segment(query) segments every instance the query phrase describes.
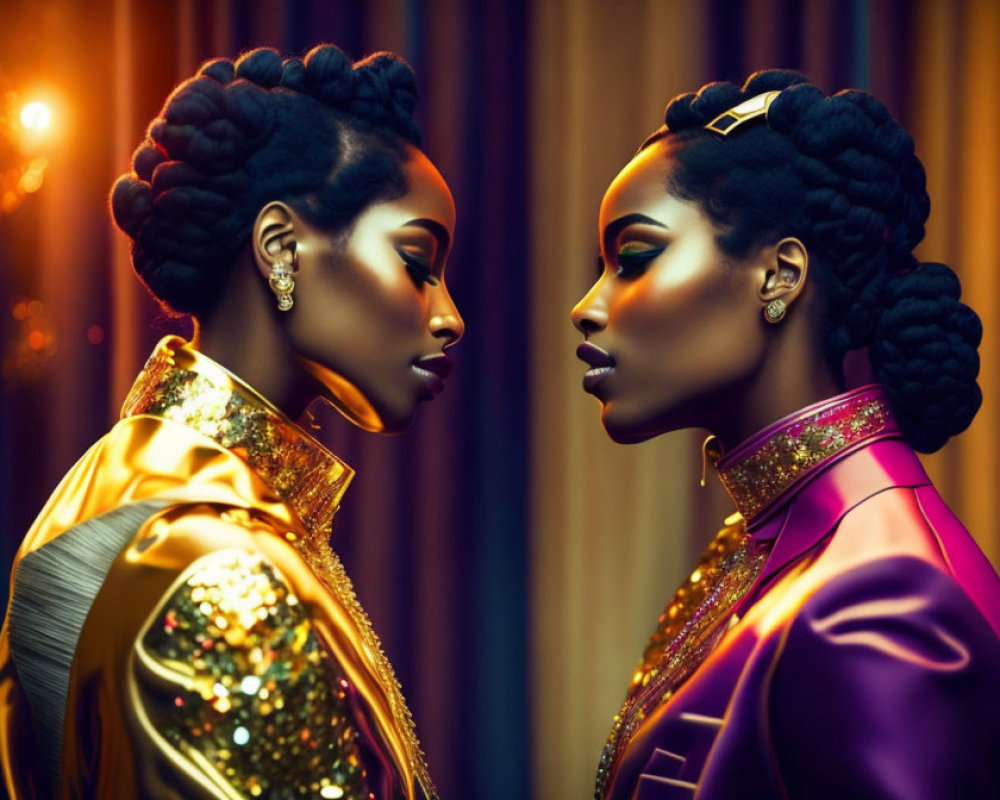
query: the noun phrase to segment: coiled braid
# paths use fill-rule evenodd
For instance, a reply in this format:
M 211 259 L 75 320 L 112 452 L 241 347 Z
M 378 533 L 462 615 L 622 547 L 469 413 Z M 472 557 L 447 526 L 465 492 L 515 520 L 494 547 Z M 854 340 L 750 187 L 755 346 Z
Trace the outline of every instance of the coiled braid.
M 284 200 L 312 223 L 332 231 L 341 230 L 370 203 L 404 195 L 408 189 L 403 166 L 408 156 L 407 144 L 419 147 L 420 136 L 412 117 L 417 99 L 415 78 L 407 63 L 388 53 L 378 53 L 354 65 L 336 46 L 320 45 L 303 58 L 282 59 L 276 51 L 261 47 L 235 60 L 219 59 L 209 62 L 171 93 L 132 159 L 132 172 L 118 178 L 111 191 L 111 209 L 117 226 L 132 238 L 132 266 L 152 294 L 170 310 L 199 316 L 209 313 L 219 298 L 237 256 L 247 243 L 258 211 L 270 200 Z
M 852 89 L 828 97 L 799 73 L 771 69 L 752 75 L 741 89 L 730 83 L 708 84 L 697 93 L 678 96 L 667 106 L 664 127 L 646 142 L 668 135 L 676 144 L 669 190 L 681 198 L 698 201 L 719 229 L 718 244 L 729 256 L 744 257 L 753 245 L 787 236 L 799 237 L 810 251 L 822 294 L 821 343 L 834 374 L 840 376 L 846 351 L 868 346 L 876 377 L 885 387 L 907 439 L 915 449 L 931 453 L 969 425 L 982 401 L 977 382 L 981 325 L 976 313 L 960 302 L 960 283 L 952 270 L 942 264 L 918 263 L 911 252 L 923 237 L 929 209 L 924 170 L 914 151 L 912 139 L 873 95 Z M 704 129 L 715 117 L 744 100 L 770 90 L 782 90 L 770 106 L 766 124 L 751 124 L 725 138 Z

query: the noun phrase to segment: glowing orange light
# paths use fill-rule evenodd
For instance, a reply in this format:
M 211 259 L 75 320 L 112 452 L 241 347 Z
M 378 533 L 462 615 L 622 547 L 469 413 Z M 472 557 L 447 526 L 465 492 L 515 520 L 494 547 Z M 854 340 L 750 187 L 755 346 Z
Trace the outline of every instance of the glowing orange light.
M 19 301 L 13 306 L 12 313 L 13 318 L 20 321 L 25 319 L 28 315 L 28 303 L 24 301 Z
M 41 187 L 43 178 L 40 173 L 29 171 L 24 174 L 19 181 L 18 186 L 24 193 L 32 193 L 38 191 Z
M 20 119 L 21 123 L 26 129 L 34 131 L 42 131 L 48 128 L 51 122 L 52 115 L 51 111 L 47 105 L 39 101 L 35 101 L 25 105 L 20 114 Z
M 20 202 L 18 194 L 12 190 L 7 190 L 0 198 L 0 209 L 5 213 L 10 213 L 15 209 L 16 209 Z
M 99 325 L 95 324 L 89 327 L 86 334 L 88 342 L 94 345 L 98 345 L 104 341 L 105 335 L 103 327 Z
M 41 157 L 37 157 L 32 160 L 28 168 L 21 177 L 18 183 L 18 188 L 25 193 L 32 193 L 38 191 L 41 187 L 43 181 L 44 171 L 48 165 L 47 159 Z
M 35 330 L 30 332 L 27 339 L 29 347 L 33 350 L 38 351 L 43 349 L 45 345 L 45 336 L 43 332 L 38 330 Z

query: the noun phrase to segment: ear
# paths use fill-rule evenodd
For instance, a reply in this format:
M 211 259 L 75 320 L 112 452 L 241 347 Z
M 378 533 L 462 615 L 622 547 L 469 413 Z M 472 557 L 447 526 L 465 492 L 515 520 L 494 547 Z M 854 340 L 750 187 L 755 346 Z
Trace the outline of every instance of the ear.
M 265 205 L 258 214 L 252 230 L 251 245 L 255 262 L 259 271 L 265 278 L 269 277 L 273 265 L 278 262 L 294 266 L 297 242 L 298 216 L 282 201 L 272 201 Z
M 769 252 L 767 257 L 769 262 L 764 273 L 764 279 L 758 291 L 759 298 L 764 304 L 780 297 L 788 306 L 797 298 L 804 288 L 807 275 L 809 258 L 807 249 L 799 239 L 792 237 L 786 237 L 778 242 Z

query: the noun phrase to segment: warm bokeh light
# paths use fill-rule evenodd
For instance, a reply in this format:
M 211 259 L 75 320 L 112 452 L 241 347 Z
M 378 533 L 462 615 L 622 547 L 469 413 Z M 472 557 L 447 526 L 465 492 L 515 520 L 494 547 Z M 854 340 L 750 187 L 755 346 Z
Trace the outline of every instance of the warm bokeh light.
M 50 109 L 46 104 L 39 101 L 35 101 L 27 104 L 22 108 L 20 115 L 21 124 L 26 128 L 33 131 L 42 131 L 48 128 L 51 122 L 52 114 Z
M 36 86 L 27 89 L 0 91 L 0 216 L 14 213 L 25 199 L 42 188 L 45 172 L 49 164 L 48 157 L 66 138 L 65 122 L 68 116 L 58 96 L 50 87 Z M 0 86 L 4 85 L 2 70 L 0 70 Z M 37 99 L 26 102 L 31 96 Z
M 10 315 L 14 322 L 11 335 L 0 342 L 0 377 L 23 382 L 32 380 L 44 374 L 47 364 L 56 351 L 55 329 L 47 315 L 45 307 L 41 301 L 22 296 L 14 299 L 10 307 Z
M 18 189 L 25 193 L 32 193 L 38 191 L 41 187 L 43 180 L 44 171 L 48 164 L 47 159 L 40 157 L 32 159 L 27 169 L 22 175 L 18 183 Z
M 94 324 L 89 327 L 86 334 L 88 342 L 93 345 L 101 344 L 104 340 L 105 334 L 103 327 L 97 324 Z

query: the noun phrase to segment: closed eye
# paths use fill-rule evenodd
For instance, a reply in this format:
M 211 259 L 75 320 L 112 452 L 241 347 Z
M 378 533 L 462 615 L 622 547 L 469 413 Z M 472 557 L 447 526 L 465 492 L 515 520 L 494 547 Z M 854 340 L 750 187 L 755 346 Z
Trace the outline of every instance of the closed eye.
M 616 274 L 621 278 L 628 279 L 637 277 L 643 273 L 647 265 L 664 251 L 665 247 L 654 247 L 639 250 L 630 248 L 622 249 L 617 255 L 618 268 Z
M 437 286 L 439 282 L 431 273 L 431 266 L 428 261 L 402 248 L 397 248 L 397 252 L 403 262 L 405 268 L 418 288 L 425 283 L 432 286 Z

